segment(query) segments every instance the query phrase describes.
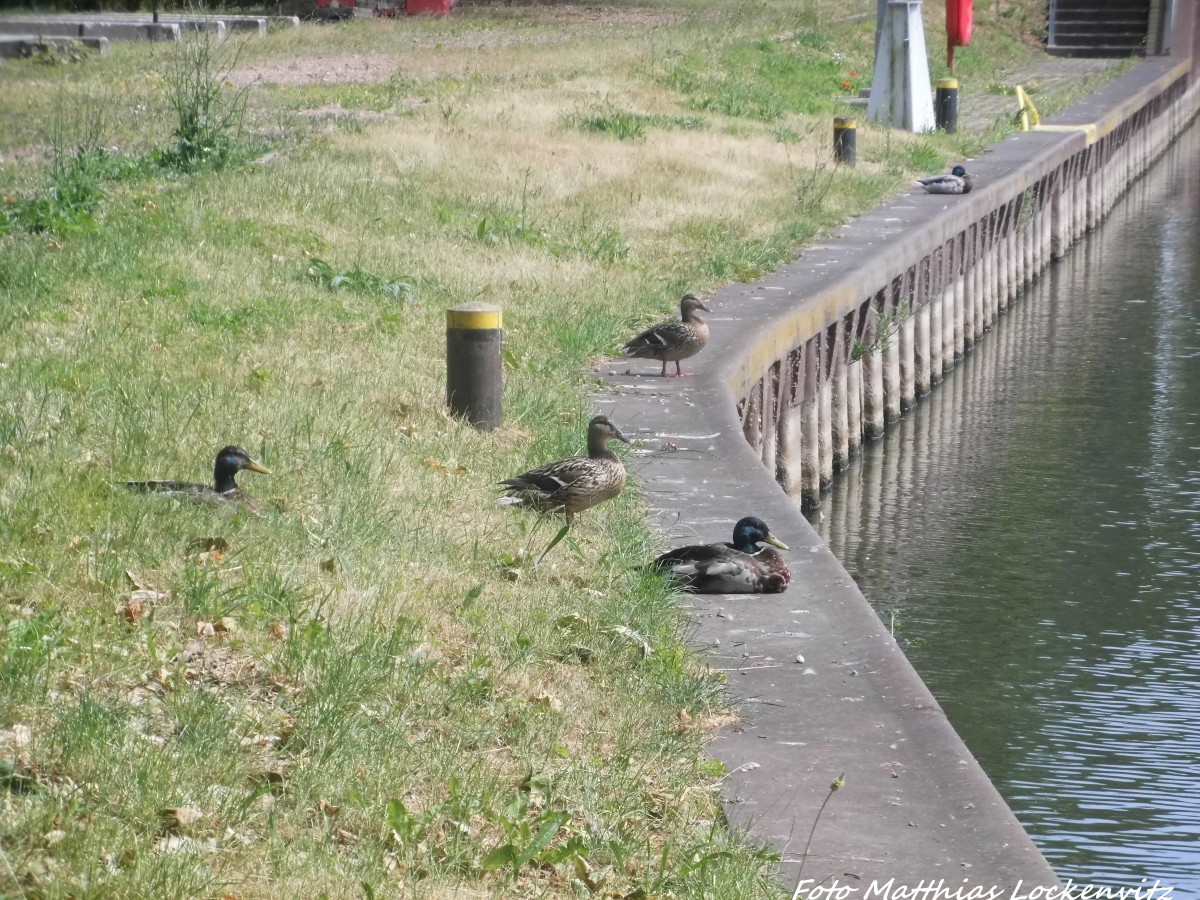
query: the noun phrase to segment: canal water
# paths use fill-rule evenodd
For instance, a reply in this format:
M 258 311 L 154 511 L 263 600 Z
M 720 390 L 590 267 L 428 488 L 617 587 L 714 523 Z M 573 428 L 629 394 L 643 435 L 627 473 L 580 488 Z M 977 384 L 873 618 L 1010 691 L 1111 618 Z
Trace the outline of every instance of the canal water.
M 1003 796 L 1064 881 L 1147 888 L 1157 879 L 1181 897 L 1200 897 L 1200 127 L 1193 126 L 1113 210 L 1110 217 L 1022 296 L 934 392 L 839 477 L 813 523 L 878 611 Z

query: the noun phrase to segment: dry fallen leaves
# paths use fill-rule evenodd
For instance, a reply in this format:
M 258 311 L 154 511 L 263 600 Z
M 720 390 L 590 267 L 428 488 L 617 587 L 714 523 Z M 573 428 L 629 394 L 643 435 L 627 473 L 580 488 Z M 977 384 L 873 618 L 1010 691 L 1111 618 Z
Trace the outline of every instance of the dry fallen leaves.
M 425 465 L 436 472 L 460 475 L 465 474 L 469 471 L 464 465 L 456 463 L 453 460 L 449 463 L 444 463 L 428 456 L 424 461 Z
M 177 832 L 184 831 L 204 819 L 204 813 L 197 807 L 183 806 L 163 809 L 161 813 L 164 826 L 169 832 Z
M 131 624 L 136 624 L 140 623 L 144 616 L 146 611 L 146 604 L 142 601 L 131 598 L 118 604 L 114 610 L 115 614 Z
M 224 555 L 230 548 L 229 541 L 219 535 L 194 539 L 188 543 L 188 549 L 197 552 L 197 562 L 201 565 L 220 565 L 223 561 Z

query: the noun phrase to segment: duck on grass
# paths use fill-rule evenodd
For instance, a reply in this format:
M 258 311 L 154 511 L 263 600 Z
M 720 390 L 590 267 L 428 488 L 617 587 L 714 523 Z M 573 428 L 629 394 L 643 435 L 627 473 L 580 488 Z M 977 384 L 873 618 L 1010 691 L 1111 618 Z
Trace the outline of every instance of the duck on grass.
M 238 472 L 245 470 L 262 474 L 272 474 L 270 470 L 253 459 L 242 447 L 230 445 L 221 449 L 215 459 L 213 484 L 205 484 L 174 480 L 128 481 L 123 484 L 130 491 L 155 494 L 202 503 L 228 504 L 241 506 L 253 512 L 259 512 L 259 505 L 243 490 L 237 485 L 235 478 Z
M 590 419 L 587 434 L 587 456 L 574 456 L 546 464 L 500 482 L 506 488 L 506 496 L 499 498 L 498 503 L 523 505 L 542 512 L 563 511 L 566 517 L 566 524 L 541 554 L 539 561 L 566 536 L 579 513 L 619 495 L 626 482 L 626 472 L 620 458 L 607 447 L 611 439 L 630 444 L 630 440 L 604 415 Z

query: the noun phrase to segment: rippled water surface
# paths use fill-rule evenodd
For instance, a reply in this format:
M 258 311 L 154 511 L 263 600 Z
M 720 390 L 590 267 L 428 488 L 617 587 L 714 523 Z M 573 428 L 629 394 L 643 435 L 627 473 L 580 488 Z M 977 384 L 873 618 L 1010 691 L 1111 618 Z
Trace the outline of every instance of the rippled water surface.
M 815 525 L 894 631 L 954 725 L 1062 878 L 1097 884 L 1136 886 L 1159 880 L 1177 887 L 1175 897 L 1200 897 L 1200 130 L 1195 126 L 1113 211 L 1109 219 L 1025 294 L 941 386 L 838 480 Z

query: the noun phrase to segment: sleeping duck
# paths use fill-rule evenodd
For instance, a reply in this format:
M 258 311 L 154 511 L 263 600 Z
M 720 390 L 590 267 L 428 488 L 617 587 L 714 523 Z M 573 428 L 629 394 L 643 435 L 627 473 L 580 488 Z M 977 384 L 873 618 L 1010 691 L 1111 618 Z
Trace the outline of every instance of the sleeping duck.
M 668 573 L 683 586 L 696 593 L 777 593 L 785 591 L 790 581 L 790 570 L 782 556 L 771 547 L 758 547 L 762 542 L 787 550 L 787 545 L 771 534 L 767 525 L 758 517 L 745 517 L 734 526 L 732 543 L 719 543 L 688 546 L 667 552 L 656 559 L 653 566 Z
M 924 190 L 933 194 L 968 194 L 972 189 L 975 176 L 967 171 L 963 165 L 955 165 L 949 174 L 944 174 L 918 179 L 918 183 L 923 186 Z

